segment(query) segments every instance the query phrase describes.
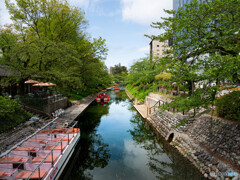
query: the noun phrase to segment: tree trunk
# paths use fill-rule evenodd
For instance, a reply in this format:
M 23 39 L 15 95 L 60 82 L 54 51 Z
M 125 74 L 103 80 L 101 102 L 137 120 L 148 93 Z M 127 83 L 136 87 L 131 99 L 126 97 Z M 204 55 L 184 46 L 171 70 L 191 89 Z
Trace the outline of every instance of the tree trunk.
M 191 80 L 189 80 L 187 81 L 189 86 L 188 85 L 189 95 L 192 95 L 194 90 L 194 82 Z
M 25 86 L 24 81 L 25 83 L 26 79 L 21 79 L 19 83 L 19 93 L 20 95 L 24 95 L 25 93 Z

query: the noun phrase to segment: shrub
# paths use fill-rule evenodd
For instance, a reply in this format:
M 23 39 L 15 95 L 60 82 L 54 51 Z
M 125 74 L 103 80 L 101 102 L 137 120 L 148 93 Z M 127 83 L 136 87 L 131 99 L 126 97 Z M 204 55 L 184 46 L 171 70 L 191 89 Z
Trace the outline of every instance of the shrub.
M 148 94 L 148 93 L 152 91 L 152 87 L 151 89 L 144 89 L 146 90 L 140 89 L 140 91 L 138 86 L 134 86 L 134 87 L 130 85 L 127 85 L 126 88 L 135 98 L 137 98 L 138 101 L 144 102 L 145 98 Z
M 19 104 L 13 100 L 9 99 L 8 97 L 4 97 L 0 96 L 0 132 L 2 132 L 12 128 L 22 122 L 23 122 L 31 117 L 31 115 L 32 114 L 28 113 L 22 109 L 20 104 Z
M 226 95 L 218 99 L 217 100 L 215 106 L 216 104 L 217 109 L 217 113 L 219 117 L 223 117 L 231 120 L 235 120 L 240 122 L 240 91 L 233 91 L 233 92 Z

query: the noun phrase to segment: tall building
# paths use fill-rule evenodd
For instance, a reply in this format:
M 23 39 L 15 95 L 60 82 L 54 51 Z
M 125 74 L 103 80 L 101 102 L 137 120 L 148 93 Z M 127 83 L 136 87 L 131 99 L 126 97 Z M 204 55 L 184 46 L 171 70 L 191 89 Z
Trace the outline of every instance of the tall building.
M 149 46 L 150 48 L 150 58 L 152 59 L 154 57 L 163 57 L 165 56 L 164 51 L 165 51 L 170 48 L 169 46 L 169 42 L 170 41 L 166 40 L 162 42 L 158 40 L 154 39 L 150 42 Z
M 184 5 L 189 3 L 193 0 L 173 0 L 173 9 L 175 12 L 178 8 L 183 7 L 184 7 Z M 200 4 L 201 3 L 206 0 L 199 0 Z

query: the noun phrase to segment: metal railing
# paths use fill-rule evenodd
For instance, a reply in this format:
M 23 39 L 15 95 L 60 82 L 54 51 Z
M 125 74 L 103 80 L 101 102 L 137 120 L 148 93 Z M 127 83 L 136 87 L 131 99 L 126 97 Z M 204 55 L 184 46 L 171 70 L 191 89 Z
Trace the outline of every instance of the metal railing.
M 76 127 L 78 122 L 74 121 L 69 121 L 70 123 L 65 126 L 66 123 L 59 128 L 61 123 L 56 121 L 59 118 L 55 118 L 55 119 L 48 123 L 40 129 L 17 144 L 5 152 L 0 155 L 0 160 L 4 160 L 5 164 L 15 164 L 8 157 L 18 157 L 25 158 L 25 161 L 21 161 L 17 162 L 18 166 L 13 168 L 5 167 L 3 161 L 0 167 L 1 171 L 3 170 L 8 171 L 12 171 L 12 174 L 8 176 L 8 175 L 5 176 L 6 180 L 9 177 L 13 178 L 21 173 L 27 172 L 27 178 L 25 176 L 24 179 L 31 179 L 32 176 L 38 171 L 37 178 L 41 179 L 40 174 L 40 169 L 46 168 L 45 172 L 44 177 L 47 175 L 50 169 L 54 167 L 54 164 L 69 144 L 74 137 L 74 133 L 78 134 L 80 130 Z M 49 156 L 51 160 L 51 166 L 50 164 L 46 167 L 46 161 Z M 55 152 L 55 158 L 54 156 L 54 152 L 57 147 L 60 147 L 60 154 Z M 35 163 L 32 161 L 34 157 L 38 157 L 41 159 Z M 24 148 L 28 149 L 20 152 L 15 150 L 19 147 L 20 148 Z M 31 145 L 36 150 L 31 151 L 27 148 Z M 29 169 L 21 168 L 19 167 L 25 167 L 29 165 L 33 168 Z M 40 142 L 36 141 L 41 139 L 41 137 L 45 138 L 44 142 Z M 29 152 L 32 152 L 36 154 L 35 156 L 30 155 Z M 58 133 L 60 137 L 54 140 L 57 136 Z M 29 155 L 22 155 L 22 152 L 26 154 L 27 153 Z M 48 146 L 52 148 L 44 149 Z M 27 141 L 31 139 L 35 141 Z M 63 140 L 65 145 L 63 147 Z M 56 134 L 52 133 L 56 131 Z M 71 132 L 71 137 L 69 136 Z M 58 128 L 55 127 L 58 126 Z
M 147 116 L 151 115 L 153 111 L 154 113 L 156 109 L 157 108 L 163 105 L 164 106 L 166 102 L 161 100 L 157 101 L 154 105 L 149 108 L 147 108 Z M 172 112 L 176 112 L 178 110 L 174 108 L 173 109 L 172 107 Z M 194 116 L 196 113 L 196 111 L 194 107 Z M 182 114 L 185 115 L 185 111 L 182 111 Z M 167 111 L 171 111 L 170 109 L 167 109 Z

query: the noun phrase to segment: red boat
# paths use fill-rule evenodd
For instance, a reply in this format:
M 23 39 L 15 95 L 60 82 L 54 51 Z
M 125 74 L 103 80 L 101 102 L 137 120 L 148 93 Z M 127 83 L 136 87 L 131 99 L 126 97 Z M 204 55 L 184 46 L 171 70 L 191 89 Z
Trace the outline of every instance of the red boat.
M 119 92 L 120 90 L 120 89 L 117 85 L 114 89 L 115 92 Z
M 95 99 L 96 102 L 98 103 L 103 102 L 107 103 L 109 101 L 109 97 L 107 93 L 102 93 L 98 95 Z

